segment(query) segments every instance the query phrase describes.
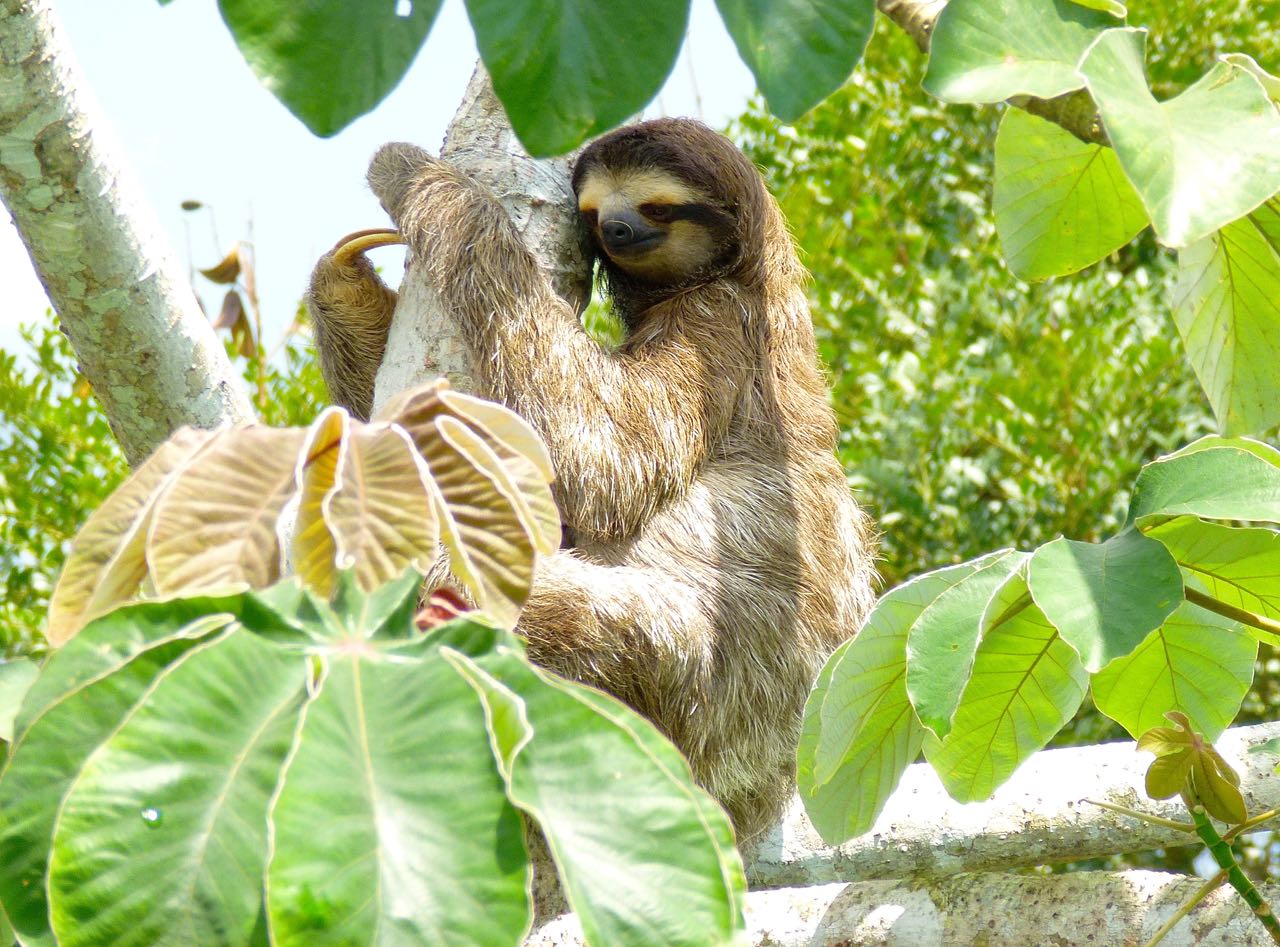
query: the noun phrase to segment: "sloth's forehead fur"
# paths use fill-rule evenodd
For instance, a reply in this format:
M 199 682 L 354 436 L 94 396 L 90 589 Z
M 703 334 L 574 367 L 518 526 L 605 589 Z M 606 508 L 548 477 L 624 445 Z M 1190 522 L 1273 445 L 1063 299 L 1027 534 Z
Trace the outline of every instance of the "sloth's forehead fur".
M 638 207 L 646 204 L 679 205 L 698 203 L 706 200 L 709 196 L 666 170 L 655 168 L 638 169 L 630 168 L 613 169 L 598 165 L 588 169 L 578 187 L 578 207 L 581 212 L 605 211 L 620 207 Z

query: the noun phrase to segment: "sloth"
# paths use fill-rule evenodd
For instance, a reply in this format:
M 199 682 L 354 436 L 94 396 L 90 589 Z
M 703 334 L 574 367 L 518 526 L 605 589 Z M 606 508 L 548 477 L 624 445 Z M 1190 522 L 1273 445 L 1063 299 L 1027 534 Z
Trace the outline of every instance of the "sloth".
M 419 268 L 462 329 L 481 394 L 519 412 L 544 438 L 556 469 L 554 492 L 565 527 L 565 547 L 536 563 L 533 585 L 517 626 L 533 662 L 612 694 L 646 716 L 682 750 L 696 778 L 729 812 L 741 842 L 775 822 L 793 791 L 796 748 L 804 703 L 823 661 L 858 627 L 872 603 L 874 537 L 834 454 L 837 432 L 804 293 L 805 275 L 781 214 L 752 162 L 724 137 L 692 120 L 664 119 L 624 127 L 588 145 L 575 164 L 572 181 L 583 226 L 589 231 L 606 296 L 627 330 L 621 346 L 608 350 L 586 334 L 574 309 L 557 296 L 495 197 L 448 164 L 411 145 L 387 144 L 373 158 L 368 177 Z M 333 398 L 366 417 L 395 299 L 358 251 L 380 237 L 358 237 L 317 264 L 309 293 L 322 369 Z

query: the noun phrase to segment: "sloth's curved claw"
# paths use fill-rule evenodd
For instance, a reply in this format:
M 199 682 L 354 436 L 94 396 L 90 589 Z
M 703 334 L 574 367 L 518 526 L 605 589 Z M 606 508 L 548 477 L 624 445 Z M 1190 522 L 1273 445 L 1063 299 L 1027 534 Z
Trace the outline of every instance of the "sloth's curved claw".
M 344 236 L 335 246 L 332 252 L 333 261 L 339 265 L 349 265 L 355 257 L 375 248 L 406 243 L 403 237 L 396 229 L 380 228 L 373 228 L 358 231 Z

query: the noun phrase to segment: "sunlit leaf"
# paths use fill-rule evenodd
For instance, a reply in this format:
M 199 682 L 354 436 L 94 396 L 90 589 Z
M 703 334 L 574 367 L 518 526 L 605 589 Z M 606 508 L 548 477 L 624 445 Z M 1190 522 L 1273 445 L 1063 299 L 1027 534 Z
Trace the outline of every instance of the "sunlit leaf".
M 1190 790 L 1188 794 L 1194 801 L 1200 803 L 1211 816 L 1229 824 L 1237 824 L 1247 821 L 1248 815 L 1243 796 L 1239 788 L 1239 776 L 1211 746 L 1206 746 L 1194 755 L 1190 773 Z
M 993 211 L 1002 250 L 1011 270 L 1023 279 L 1034 280 L 1073 273 L 1098 261 L 1128 242 L 1147 225 L 1146 212 L 1111 148 L 1084 143 L 1054 124 L 1017 109 L 1007 109 L 996 137 Z
M 1163 756 L 1152 763 L 1145 776 L 1145 790 L 1148 796 L 1157 800 L 1170 798 L 1182 792 L 1185 786 L 1194 761 L 1194 754 L 1189 750 L 1184 750 L 1179 753 Z
M 34 661 L 24 658 L 0 663 L 0 742 L 11 742 L 14 734 L 14 724 L 23 700 L 37 676 L 38 667 Z
M 1171 100 L 1157 101 L 1147 85 L 1144 66 L 1145 30 L 1116 29 L 1104 33 L 1079 64 L 1121 165 L 1141 197 L 1160 240 L 1168 246 L 1185 248 L 1251 211 L 1276 192 L 1280 178 L 1280 114 L 1251 72 L 1221 61 L 1195 84 Z
M 1215 446 L 1185 454 L 1176 454 L 1145 466 L 1137 479 L 1130 504 L 1129 520 L 1143 526 L 1150 522 L 1149 517 L 1188 514 L 1210 519 L 1254 521 L 1280 523 L 1280 469 L 1253 451 L 1237 447 Z
M 743 61 L 748 65 L 773 114 L 787 122 L 794 121 L 843 84 L 861 56 L 874 27 L 874 0 L 716 0 L 717 7 Z
M 265 587 L 279 580 L 283 557 L 276 523 L 282 510 L 295 493 L 295 466 L 306 433 L 300 429 L 276 429 L 257 426 L 230 431 L 207 446 L 197 459 L 174 474 L 164 494 L 156 504 L 147 545 L 150 576 L 159 594 L 242 583 L 252 587 Z
M 332 588 L 336 566 L 337 546 L 326 520 L 326 511 L 339 486 L 339 478 L 351 421 L 349 416 L 342 408 L 330 408 L 322 412 L 309 429 L 297 469 L 297 481 L 299 489 L 299 506 L 294 530 L 292 564 L 303 581 L 322 595 L 327 595 Z
M 1084 83 L 1076 68 L 1082 54 L 1099 33 L 1116 25 L 1116 20 L 1105 12 L 1066 0 L 951 0 L 943 7 L 931 38 L 928 69 L 923 85 L 929 93 L 947 102 L 995 103 L 1021 93 L 1048 99 L 1081 87 Z
M 341 0 L 310 0 L 301 4 L 284 0 L 219 0 L 219 8 L 245 59 L 263 84 L 316 135 L 331 136 L 378 104 L 401 80 L 431 29 L 441 0 L 414 0 L 406 5 L 389 0 L 376 4 L 354 4 Z
M 161 445 L 147 461 L 92 514 L 76 537 L 51 598 L 46 636 L 54 647 L 64 644 L 89 620 L 134 597 L 146 573 L 145 540 L 158 493 L 169 476 L 190 462 L 215 435 L 211 432 L 183 428 Z
M 1120 723 L 1135 738 L 1161 725 L 1165 711 L 1180 710 L 1210 739 L 1216 739 L 1234 719 L 1253 679 L 1258 644 L 1238 623 L 1185 602 L 1157 630 L 1152 632 L 1130 655 L 1114 660 L 1092 677 L 1091 688 L 1098 710 Z
M 674 63 L 688 22 L 689 0 L 652 0 L 644 4 L 624 3 L 601 4 L 596 0 L 552 0 L 512 3 L 507 0 L 465 0 L 481 56 L 492 77 L 494 89 L 524 147 L 534 156 L 560 155 L 637 113 L 657 94 Z
M 1251 213 L 1179 252 L 1179 287 L 1174 316 L 1190 362 L 1212 405 L 1221 429 L 1238 434 L 1263 432 L 1280 421 L 1280 385 L 1274 368 L 1280 360 L 1280 202 L 1270 200 Z
M 1161 544 L 1130 528 L 1099 544 L 1057 539 L 1039 548 L 1030 561 L 1027 580 L 1035 602 L 1066 642 L 1074 648 L 1089 671 L 1095 672 L 1114 659 L 1131 653 L 1153 629 L 1158 628 L 1183 600 L 1182 577 L 1175 560 Z

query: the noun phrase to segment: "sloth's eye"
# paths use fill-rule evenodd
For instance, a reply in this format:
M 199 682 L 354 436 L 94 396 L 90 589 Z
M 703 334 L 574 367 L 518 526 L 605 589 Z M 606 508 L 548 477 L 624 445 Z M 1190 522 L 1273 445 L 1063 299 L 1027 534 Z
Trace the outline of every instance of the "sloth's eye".
M 667 204 L 655 204 L 652 203 L 640 205 L 639 209 L 642 214 L 651 220 L 658 222 L 667 222 L 673 219 L 673 208 Z

